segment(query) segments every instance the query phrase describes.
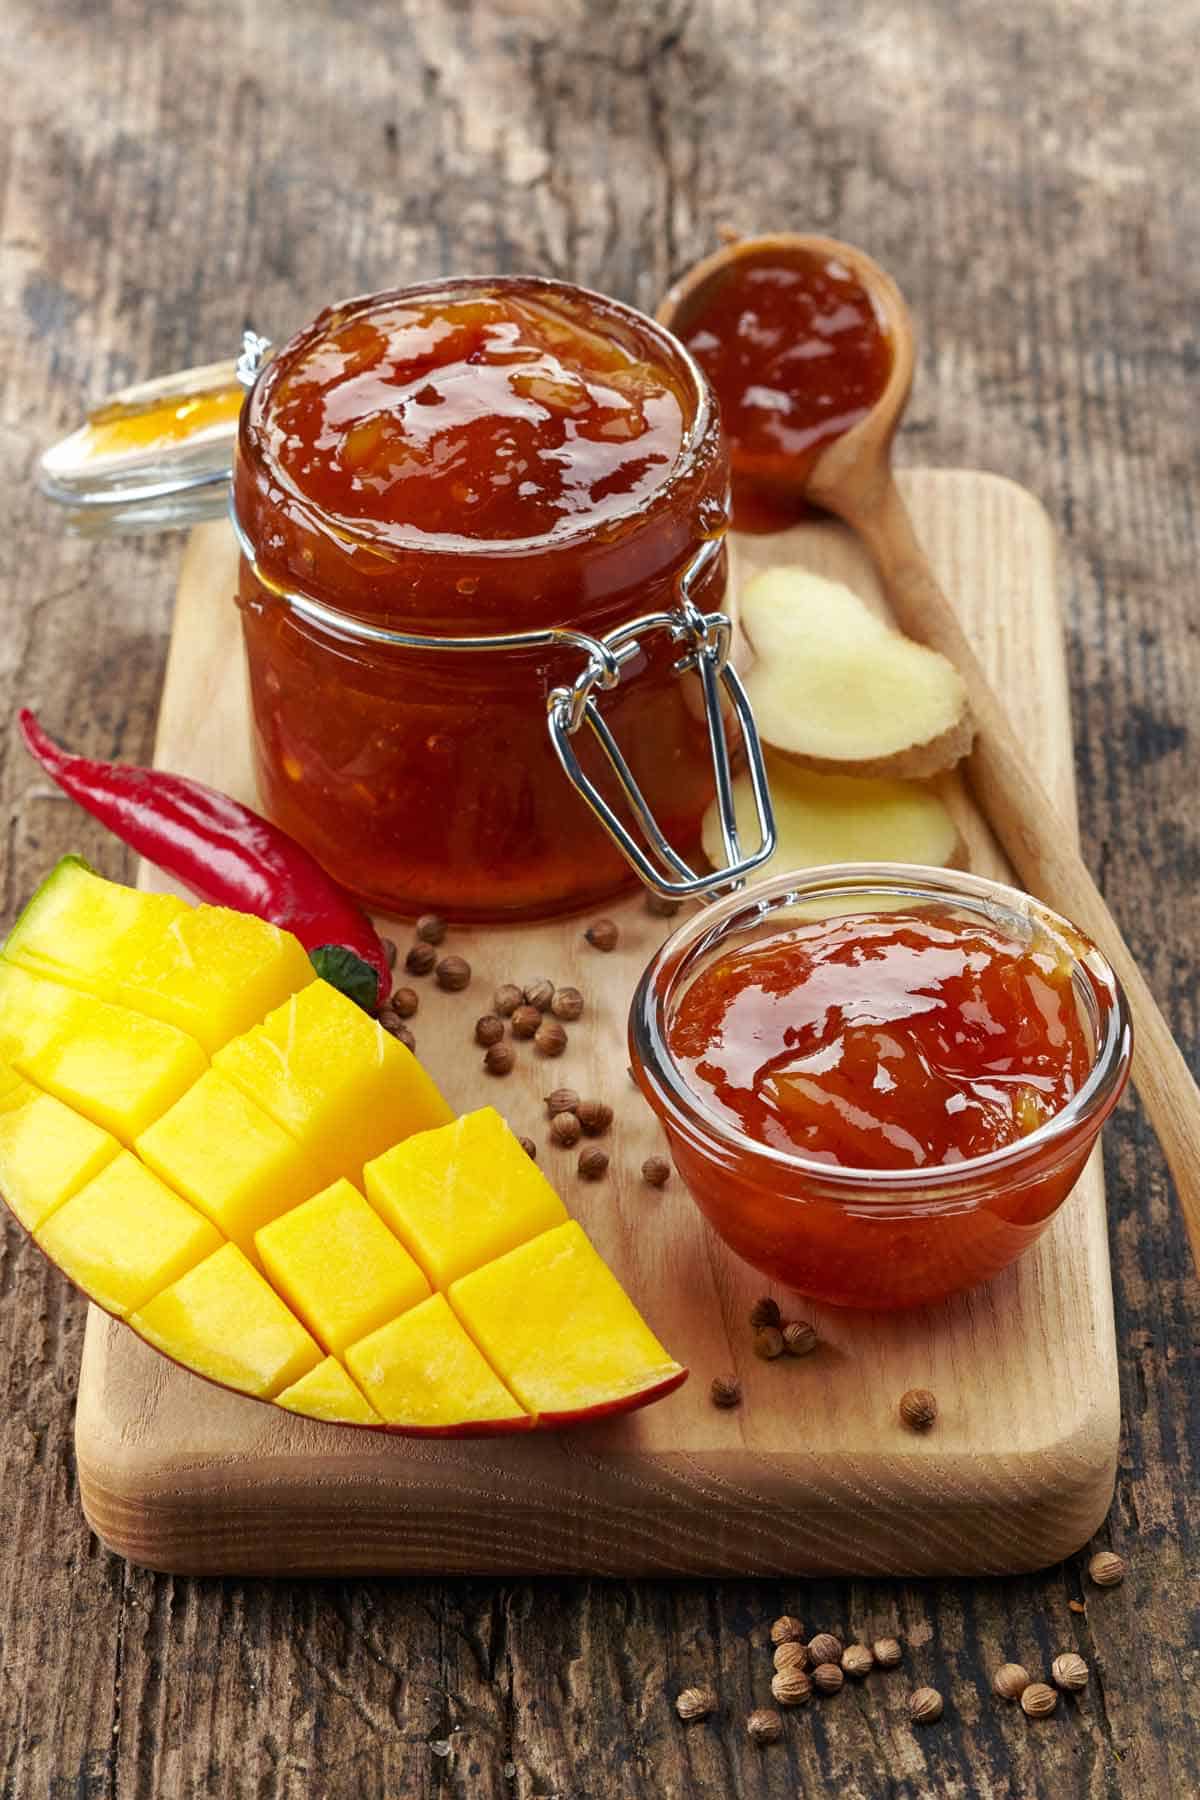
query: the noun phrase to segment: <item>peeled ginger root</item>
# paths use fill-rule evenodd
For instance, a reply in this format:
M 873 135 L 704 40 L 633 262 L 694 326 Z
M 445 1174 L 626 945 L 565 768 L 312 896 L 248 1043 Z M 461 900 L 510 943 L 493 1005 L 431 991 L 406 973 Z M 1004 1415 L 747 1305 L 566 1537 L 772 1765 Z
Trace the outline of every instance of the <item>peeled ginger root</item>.
M 832 773 L 923 778 L 949 768 L 969 751 L 973 735 L 965 683 L 947 658 L 903 636 L 874 614 L 848 587 L 797 567 L 766 568 L 748 584 L 741 602 L 742 627 L 757 657 L 745 680 L 762 742 L 808 768 Z
M 777 829 L 777 846 L 773 856 L 752 876 L 754 881 L 799 870 L 844 862 L 900 862 L 942 867 L 960 863 L 964 851 L 955 823 L 943 802 L 933 790 L 916 782 L 814 773 L 770 757 L 768 771 Z M 742 775 L 734 783 L 735 811 L 744 847 L 756 844 L 755 812 L 749 776 Z M 718 809 L 714 800 L 703 822 L 703 848 L 714 868 L 725 864 Z

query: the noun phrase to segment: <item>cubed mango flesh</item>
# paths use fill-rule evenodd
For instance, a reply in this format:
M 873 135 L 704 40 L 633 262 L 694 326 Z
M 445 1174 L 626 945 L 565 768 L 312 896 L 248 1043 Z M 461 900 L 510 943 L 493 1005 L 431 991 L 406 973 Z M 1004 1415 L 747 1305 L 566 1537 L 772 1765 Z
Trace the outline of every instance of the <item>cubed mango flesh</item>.
M 220 1235 L 211 1224 L 170 1190 L 128 1151 L 123 1151 L 50 1215 L 33 1235 L 42 1249 L 88 1296 L 117 1317 L 125 1317 L 220 1247 Z
M 256 1245 L 267 1277 L 326 1350 L 336 1353 L 426 1297 L 431 1289 L 418 1265 L 349 1181 L 342 1179 L 257 1232 Z
M 314 967 L 297 939 L 290 933 L 256 917 L 226 908 L 203 905 L 185 908 L 142 942 L 138 955 L 126 963 L 116 996 L 123 1004 L 173 1024 L 195 1037 L 210 1056 L 233 1037 L 250 1029 L 294 993 L 315 979 Z
M 203 1073 L 208 1061 L 198 1043 L 174 1026 L 30 975 L 13 966 L 0 967 L 0 1041 L 12 1033 L 18 1038 L 7 1059 L 33 1082 L 129 1144 Z
M 367 1196 L 380 1216 L 417 1259 L 434 1287 L 444 1290 L 452 1281 L 566 1219 L 564 1204 L 493 1107 L 484 1107 L 438 1129 L 411 1136 L 365 1166 L 363 1179 Z
M 33 1233 L 60 1205 L 116 1157 L 120 1147 L 115 1137 L 4 1067 L 0 1069 L 0 1193 L 25 1229 Z
M 3 948 L 3 957 L 34 974 L 45 976 L 110 1000 L 117 998 L 122 970 L 147 939 L 159 935 L 170 920 L 191 910 L 185 901 L 173 895 L 145 893 L 101 877 L 76 856 L 64 857 L 34 894 L 14 926 Z
M 456 1319 L 442 1294 L 435 1295 L 348 1348 L 344 1357 L 353 1377 L 386 1423 L 416 1431 L 449 1432 L 468 1425 L 489 1424 L 507 1429 L 525 1429 L 533 1422 Z
M 295 1138 L 212 1068 L 137 1138 L 135 1149 L 145 1162 L 258 1263 L 253 1234 L 261 1227 L 311 1196 L 321 1181 Z
M 365 1425 L 378 1425 L 382 1422 L 335 1356 L 330 1355 L 304 1376 L 276 1396 L 276 1404 L 286 1409 L 318 1420 Z
M 404 1136 L 448 1123 L 454 1115 L 427 1073 L 409 1051 L 350 1000 L 322 980 L 315 980 L 268 1016 L 262 1025 L 230 1042 L 213 1057 L 214 1066 L 297 1138 L 327 1183 L 342 1177 L 361 1182 L 363 1165 Z
M 129 1322 L 146 1341 L 183 1366 L 224 1385 L 259 1398 L 270 1398 L 302 1377 L 322 1359 L 318 1345 L 235 1244 L 227 1243 L 142 1307 Z
M 684 1372 L 662 1347 L 576 1221 L 569 1220 L 455 1282 L 448 1296 L 455 1313 L 521 1403 L 547 1424 L 585 1412 L 595 1416 L 628 1408 L 669 1389 L 684 1378 Z

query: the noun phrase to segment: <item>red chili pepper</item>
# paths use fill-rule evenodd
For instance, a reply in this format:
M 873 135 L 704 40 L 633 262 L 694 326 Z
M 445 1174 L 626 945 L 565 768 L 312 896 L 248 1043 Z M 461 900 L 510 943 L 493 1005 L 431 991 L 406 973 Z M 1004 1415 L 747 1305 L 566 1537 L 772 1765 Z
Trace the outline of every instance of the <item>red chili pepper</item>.
M 49 737 L 29 708 L 17 715 L 25 746 L 60 787 L 133 849 L 205 900 L 257 916 L 293 932 L 308 952 L 319 974 L 369 1011 L 376 1012 L 391 992 L 391 974 L 384 946 L 369 919 L 305 849 L 257 813 L 216 790 L 176 774 L 130 765 L 105 763 L 66 752 Z

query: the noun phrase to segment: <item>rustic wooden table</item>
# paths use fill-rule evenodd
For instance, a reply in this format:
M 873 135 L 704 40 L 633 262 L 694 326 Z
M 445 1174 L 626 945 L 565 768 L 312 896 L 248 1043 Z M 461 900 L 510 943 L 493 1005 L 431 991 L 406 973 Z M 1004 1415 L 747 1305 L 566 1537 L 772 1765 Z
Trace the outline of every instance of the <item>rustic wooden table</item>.
M 247 319 L 281 335 L 334 296 L 443 270 L 526 267 L 578 278 L 648 306 L 722 224 L 829 231 L 865 245 L 900 277 L 923 330 L 918 386 L 900 450 L 909 461 L 996 469 L 1040 494 L 1060 530 L 1086 851 L 1191 1056 L 1198 1046 L 1200 609 L 1197 605 L 1194 8 L 1182 0 L 1131 8 L 1112 0 L 926 0 L 838 9 L 807 0 L 439 0 L 264 3 L 10 0 L 0 26 L 0 329 L 3 340 L 0 692 L 6 713 L 29 700 L 75 745 L 138 760 L 150 749 L 180 543 L 173 537 L 94 547 L 65 539 L 30 485 L 35 453 L 114 384 L 228 353 Z M 84 1306 L 10 1228 L 0 1266 L 4 1547 L 0 1555 L 0 1794 L 18 1796 L 526 1797 L 923 1796 L 1192 1796 L 1200 1791 L 1197 1601 L 1200 1295 L 1157 1149 L 1132 1100 L 1108 1132 L 1108 1171 L 1125 1430 L 1116 1498 L 1102 1538 L 1131 1559 L 1122 1588 L 1091 1588 L 1081 1557 L 1036 1577 L 981 1583 L 670 1584 L 378 1581 L 302 1585 L 170 1580 L 123 1567 L 92 1541 L 78 1513 L 70 1433 Z M 780 1610 L 835 1629 L 904 1635 L 911 1670 L 947 1695 L 944 1722 L 914 1735 L 897 1681 L 869 1683 L 793 1720 L 782 1746 L 756 1751 L 742 1721 L 764 1694 L 764 1633 Z M 130 871 L 118 848 L 39 780 L 7 728 L 0 740 L 5 920 L 56 854 L 77 847 L 114 875 Z M 1087 1696 L 1038 1725 L 989 1698 L 987 1672 L 1007 1655 L 1039 1666 L 1074 1644 L 1094 1667 Z M 718 1721 L 682 1729 L 670 1701 L 687 1680 L 711 1675 L 723 1696 Z

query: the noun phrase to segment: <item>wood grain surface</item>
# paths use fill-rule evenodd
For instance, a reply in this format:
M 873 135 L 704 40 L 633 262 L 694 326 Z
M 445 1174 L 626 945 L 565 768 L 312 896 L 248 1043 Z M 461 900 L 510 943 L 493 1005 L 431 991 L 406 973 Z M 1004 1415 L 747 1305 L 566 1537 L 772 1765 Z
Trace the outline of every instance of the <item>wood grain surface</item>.
M 0 594 L 0 688 L 6 713 L 30 700 L 79 747 L 145 761 L 150 754 L 181 544 L 170 538 L 100 548 L 65 540 L 30 491 L 35 454 L 116 383 L 230 352 L 246 319 L 283 333 L 334 295 L 440 270 L 527 266 L 588 281 L 646 306 L 723 223 L 831 231 L 863 244 L 899 277 L 923 334 L 916 389 L 899 452 L 910 461 L 995 469 L 1040 495 L 1060 537 L 1084 849 L 1195 1066 L 1200 1015 L 1196 433 L 1195 7 L 1097 0 L 926 0 L 836 9 L 808 0 L 520 0 L 264 5 L 10 0 L 0 17 Z M 1080 1557 L 1037 1577 L 962 1581 L 345 1581 L 334 1584 L 180 1580 L 137 1573 L 101 1551 L 80 1522 L 70 1426 L 85 1309 L 11 1229 L 0 1266 L 4 1549 L 0 1556 L 0 1794 L 16 1797 L 274 1796 L 791 1800 L 792 1796 L 1189 1800 L 1199 1791 L 1197 1576 L 1200 1301 L 1156 1145 L 1130 1101 L 1108 1132 L 1107 1171 L 1124 1425 L 1115 1502 L 1102 1533 L 1132 1564 L 1122 1588 L 1090 1588 Z M 767 1696 L 765 1630 L 785 1606 L 812 1624 L 906 1636 L 906 1669 L 790 1719 L 782 1745 L 754 1750 L 742 1721 Z M 133 864 L 47 787 L 6 734 L 0 742 L 6 920 L 52 857 L 71 847 L 127 878 Z M 1094 1666 L 1088 1693 L 1036 1725 L 988 1696 L 987 1673 L 1007 1655 L 1039 1668 L 1073 1642 Z M 668 1702 L 683 1683 L 708 1676 L 721 1690 L 718 1719 L 682 1730 Z M 909 1673 L 946 1693 L 942 1724 L 916 1735 L 903 1712 Z
M 693 1370 L 685 1389 L 638 1415 L 554 1437 L 479 1443 L 411 1443 L 319 1425 L 218 1390 L 158 1356 L 97 1310 L 89 1321 L 77 1408 L 76 1445 L 83 1510 L 104 1542 L 142 1564 L 180 1573 L 981 1574 L 1042 1567 L 1079 1548 L 1108 1511 L 1120 1425 L 1102 1173 L 1093 1165 L 1034 1252 L 995 1281 L 946 1303 L 905 1315 L 863 1315 L 778 1296 L 788 1313 L 813 1319 L 822 1347 L 804 1362 L 757 1360 L 746 1319 L 765 1283 L 708 1232 L 677 1177 L 661 1192 L 640 1180 L 642 1161 L 666 1147 L 658 1125 L 626 1078 L 628 1009 L 641 969 L 670 929 L 636 894 L 609 909 L 621 928 L 617 949 L 603 956 L 584 940 L 584 918 L 513 928 L 454 928 L 446 943 L 471 964 L 470 987 L 450 996 L 426 978 L 412 1025 L 421 1057 L 457 1112 L 491 1103 L 538 1145 L 541 1164 L 673 1353 Z M 959 591 L 981 653 L 1066 818 L 1074 811 L 1074 784 L 1051 529 L 1039 502 L 1002 477 L 912 470 L 904 487 L 942 579 Z M 249 717 L 235 594 L 237 561 L 232 531 L 223 521 L 199 528 L 184 554 L 154 760 L 253 801 Z M 487 1076 L 471 1032 L 499 983 L 542 976 L 580 988 L 587 1007 L 561 1058 L 549 1062 L 526 1045 L 507 1079 Z M 879 589 L 860 544 L 832 523 L 735 541 L 732 600 L 755 569 L 780 558 L 848 582 L 881 609 Z M 578 1178 L 577 1153 L 552 1146 L 542 1097 L 562 1083 L 614 1105 L 609 1171 L 600 1183 Z M 1011 875 L 960 787 L 956 807 L 971 869 L 1006 880 Z M 941 1406 L 937 1430 L 920 1438 L 897 1420 L 897 1400 L 909 1387 L 931 1387 Z M 713 1408 L 708 1385 L 734 1369 L 746 1396 L 737 1412 Z M 403 954 L 412 933 L 392 924 Z

